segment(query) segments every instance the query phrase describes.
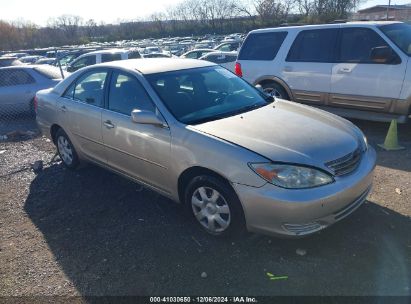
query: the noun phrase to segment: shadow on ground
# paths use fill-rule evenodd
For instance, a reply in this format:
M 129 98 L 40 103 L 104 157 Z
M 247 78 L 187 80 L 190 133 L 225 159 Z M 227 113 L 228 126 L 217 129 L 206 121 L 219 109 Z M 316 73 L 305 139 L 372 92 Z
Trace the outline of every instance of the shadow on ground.
M 107 171 L 91 166 L 76 172 L 68 171 L 60 165 L 54 165 L 39 174 L 31 184 L 30 193 L 25 204 L 25 211 L 43 235 L 60 266 L 82 295 L 299 295 L 330 295 L 347 294 L 352 295 L 379 294 L 404 295 L 411 294 L 411 219 L 370 202 L 366 203 L 350 217 L 327 230 L 309 238 L 298 240 L 283 240 L 254 235 L 236 241 L 215 239 L 204 234 L 184 215 L 182 208 L 159 195 Z M 270 281 L 266 272 L 281 276 L 288 275 L 288 280 Z M 302 257 L 295 253 L 298 248 L 305 249 L 308 253 Z M 207 272 L 207 278 L 201 278 L 201 272 Z
M 34 138 L 40 135 L 36 122 L 35 117 L 28 115 L 19 115 L 7 116 L 7 117 L 0 115 L 0 141 L 12 141 L 16 142 L 20 141 L 29 140 Z M 7 139 L 2 137 L 7 136 Z

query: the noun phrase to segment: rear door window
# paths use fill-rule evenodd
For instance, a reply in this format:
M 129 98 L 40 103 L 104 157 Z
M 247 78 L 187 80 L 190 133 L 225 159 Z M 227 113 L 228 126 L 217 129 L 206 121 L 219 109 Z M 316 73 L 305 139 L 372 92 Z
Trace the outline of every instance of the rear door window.
M 74 90 L 74 99 L 80 101 L 99 107 L 103 107 L 104 95 L 104 86 L 108 73 L 105 71 L 94 71 L 85 74 L 77 81 Z
M 102 54 L 101 57 L 101 62 L 109 62 L 114 61 L 121 60 L 121 54 L 117 53 L 105 53 L 107 54 Z
M 307 30 L 301 31 L 296 38 L 288 54 L 286 61 L 291 62 L 333 62 L 335 59 L 335 50 L 338 32 L 337 28 L 333 29 L 329 29 Z
M 24 85 L 31 84 L 35 83 L 35 79 L 29 74 L 26 71 L 17 69 L 7 69 L 2 71 L 1 77 L 0 86 L 9 86 Z
M 287 32 L 282 32 L 253 33 L 248 36 L 243 45 L 240 51 L 238 59 L 241 60 L 265 60 L 269 61 L 273 60 L 276 56 L 287 35 Z
M 202 56 L 197 55 L 200 53 L 198 52 L 190 52 L 192 53 L 188 53 L 186 56 L 186 58 L 189 58 L 196 59 Z

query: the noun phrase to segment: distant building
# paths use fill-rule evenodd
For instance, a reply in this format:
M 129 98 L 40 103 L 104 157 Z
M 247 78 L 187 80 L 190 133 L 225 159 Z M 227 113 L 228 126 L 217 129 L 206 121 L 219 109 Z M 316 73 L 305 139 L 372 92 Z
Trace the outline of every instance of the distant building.
M 388 5 L 378 5 L 371 7 L 359 10 L 357 13 L 353 14 L 353 20 L 367 20 L 372 21 L 383 20 L 387 20 L 387 9 L 388 11 L 388 20 L 407 21 L 411 21 L 411 4 L 404 5 L 391 5 L 389 8 Z

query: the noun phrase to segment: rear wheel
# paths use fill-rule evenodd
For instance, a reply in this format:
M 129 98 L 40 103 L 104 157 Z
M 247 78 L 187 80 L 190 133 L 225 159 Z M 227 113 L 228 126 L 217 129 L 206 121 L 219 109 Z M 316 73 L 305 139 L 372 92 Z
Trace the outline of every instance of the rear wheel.
M 56 134 L 56 144 L 58 152 L 59 155 L 63 163 L 67 168 L 74 169 L 79 165 L 79 159 L 74 147 L 66 133 L 61 129 L 59 129 Z
M 240 202 L 236 194 L 233 190 L 224 180 L 211 176 L 204 175 L 193 178 L 186 189 L 185 200 L 187 206 L 195 220 L 203 230 L 210 234 L 217 236 L 232 236 L 241 235 L 246 231 L 244 213 Z
M 275 82 L 267 82 L 262 84 L 262 88 L 264 92 L 273 97 L 281 99 L 290 100 L 290 98 L 285 89 L 279 84 Z

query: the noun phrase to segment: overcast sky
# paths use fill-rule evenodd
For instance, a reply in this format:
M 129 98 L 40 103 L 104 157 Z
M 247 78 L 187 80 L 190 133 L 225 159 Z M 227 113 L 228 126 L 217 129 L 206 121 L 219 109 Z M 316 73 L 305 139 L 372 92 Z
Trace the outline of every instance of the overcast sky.
M 114 23 L 120 20 L 128 20 L 147 17 L 154 12 L 164 11 L 171 6 L 183 0 L 121 0 L 117 1 L 93 0 L 0 0 L 0 19 L 9 21 L 18 20 L 22 20 L 31 21 L 39 25 L 46 25 L 49 18 L 65 14 L 79 15 L 86 20 L 93 19 L 98 22 L 103 21 L 107 23 Z M 379 4 L 388 4 L 388 0 L 370 0 L 360 6 L 362 8 Z M 392 0 L 392 4 L 406 4 L 411 2 L 411 0 Z

